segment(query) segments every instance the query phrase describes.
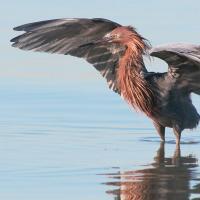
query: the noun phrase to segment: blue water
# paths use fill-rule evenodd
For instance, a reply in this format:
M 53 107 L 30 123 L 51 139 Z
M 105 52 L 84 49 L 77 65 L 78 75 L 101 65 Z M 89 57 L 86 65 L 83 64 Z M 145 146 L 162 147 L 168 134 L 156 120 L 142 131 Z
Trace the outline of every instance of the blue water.
M 117 95 L 102 87 L 85 85 L 74 87 L 61 86 L 57 87 L 27 86 L 15 86 L 0 88 L 0 199 L 7 200 L 53 200 L 57 199 L 62 200 L 66 199 L 81 200 L 105 200 L 113 199 L 117 200 L 148 199 L 200 199 L 200 169 L 199 165 L 200 153 L 200 128 L 190 131 L 184 131 L 182 139 L 181 149 L 176 149 L 174 136 L 171 131 L 167 129 L 167 141 L 164 147 L 149 120 L 144 115 L 133 112 Z M 193 96 L 194 102 L 200 112 L 199 97 Z

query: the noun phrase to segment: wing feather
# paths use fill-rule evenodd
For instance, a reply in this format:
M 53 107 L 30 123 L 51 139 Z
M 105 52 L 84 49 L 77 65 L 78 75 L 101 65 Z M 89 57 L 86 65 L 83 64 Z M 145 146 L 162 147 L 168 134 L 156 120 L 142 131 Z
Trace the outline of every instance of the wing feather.
M 193 92 L 200 95 L 200 45 L 187 44 L 181 43 L 177 43 L 179 44 L 172 44 L 159 46 L 151 49 L 150 54 L 152 56 L 154 56 L 164 60 L 168 63 L 169 67 L 169 74 L 177 78 L 177 87 L 185 89 L 190 92 Z
M 120 57 L 124 54 L 126 48 L 122 45 L 110 42 L 105 36 L 116 28 L 122 26 L 106 19 L 94 18 L 96 19 L 60 19 L 44 21 L 26 24 L 18 27 L 14 28 L 14 30 L 19 31 L 25 31 L 25 33 L 12 39 L 11 42 L 13 42 L 12 46 L 25 50 L 30 50 L 42 52 L 55 53 L 74 56 L 84 58 L 96 68 L 106 79 L 110 88 L 114 90 L 119 92 L 117 87 L 116 80 L 116 72 L 118 65 Z

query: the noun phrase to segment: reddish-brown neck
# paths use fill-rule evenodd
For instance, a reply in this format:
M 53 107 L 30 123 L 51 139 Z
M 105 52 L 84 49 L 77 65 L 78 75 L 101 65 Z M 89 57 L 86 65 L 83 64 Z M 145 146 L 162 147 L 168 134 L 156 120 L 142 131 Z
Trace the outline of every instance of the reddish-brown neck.
M 135 43 L 134 44 L 130 42 L 126 44 L 127 48 L 126 51 L 124 55 L 121 59 L 119 65 L 118 73 L 117 76 L 118 86 L 120 89 L 121 94 L 126 101 L 137 110 L 144 112 L 149 118 L 152 114 L 153 109 L 154 105 L 154 95 L 149 84 L 145 79 L 141 77 L 140 73 L 143 67 L 144 67 L 143 62 L 142 54 L 136 50 Z

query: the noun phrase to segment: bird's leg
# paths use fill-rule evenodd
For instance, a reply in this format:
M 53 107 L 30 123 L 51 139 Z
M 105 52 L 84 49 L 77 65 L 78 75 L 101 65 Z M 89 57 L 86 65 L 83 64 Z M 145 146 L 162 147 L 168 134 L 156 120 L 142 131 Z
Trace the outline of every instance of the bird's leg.
M 176 125 L 173 127 L 173 131 L 176 137 L 176 145 L 179 146 L 180 144 L 181 135 L 182 129 L 181 130 L 180 126 Z
M 154 125 L 160 137 L 163 142 L 165 141 L 165 127 L 159 124 L 160 123 L 153 122 Z

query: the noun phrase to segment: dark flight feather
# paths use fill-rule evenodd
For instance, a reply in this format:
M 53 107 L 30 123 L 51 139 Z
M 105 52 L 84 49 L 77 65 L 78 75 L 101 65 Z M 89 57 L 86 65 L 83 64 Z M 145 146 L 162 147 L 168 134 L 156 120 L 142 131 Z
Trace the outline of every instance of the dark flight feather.
M 164 60 L 168 63 L 169 67 L 168 73 L 177 79 L 176 83 L 176 87 L 184 90 L 187 92 L 193 92 L 200 95 L 200 45 L 196 45 L 180 43 L 176 43 L 176 44 L 163 45 L 161 46 L 155 47 L 150 51 L 150 55 L 153 56 L 160 58 Z
M 67 54 L 78 57 L 83 57 L 97 69 L 106 79 L 110 88 L 117 92 L 116 79 L 116 70 L 120 58 L 123 54 L 126 48 L 123 46 L 118 44 L 114 44 L 104 39 L 105 35 L 121 25 L 111 21 L 104 19 L 94 18 L 96 19 L 60 19 L 44 21 L 27 24 L 14 28 L 14 30 L 21 31 L 25 31 L 25 33 L 19 36 L 12 39 L 11 42 L 13 42 L 12 46 L 17 47 L 24 50 L 29 50 L 53 53 L 63 54 L 67 55 Z

